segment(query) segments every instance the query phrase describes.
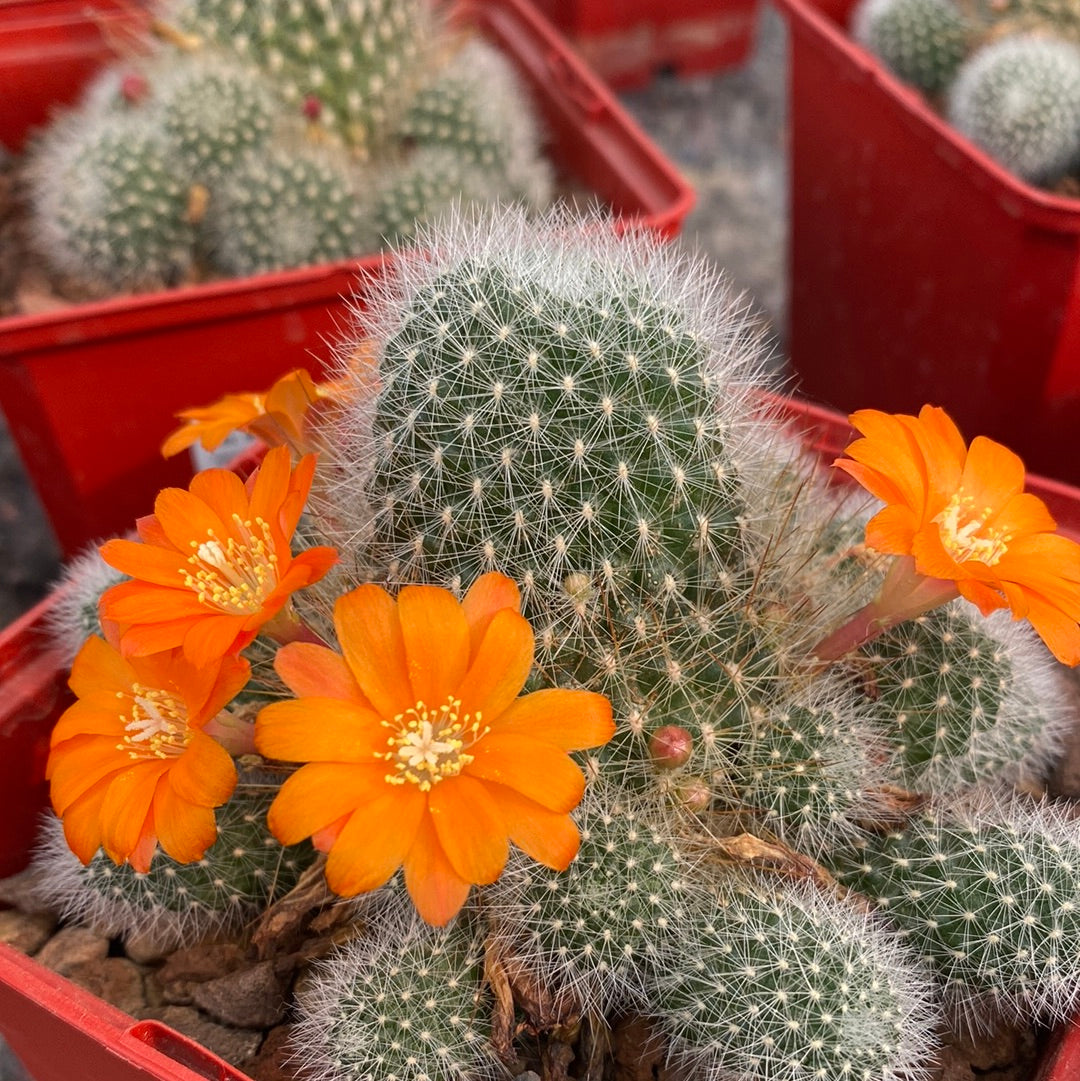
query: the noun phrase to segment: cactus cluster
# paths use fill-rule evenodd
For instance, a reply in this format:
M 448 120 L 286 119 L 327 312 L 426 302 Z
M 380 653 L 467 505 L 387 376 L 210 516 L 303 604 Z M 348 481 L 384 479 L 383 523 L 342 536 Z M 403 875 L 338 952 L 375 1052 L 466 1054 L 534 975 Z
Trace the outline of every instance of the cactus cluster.
M 32 235 L 47 265 L 83 291 L 156 289 L 209 277 L 244 275 L 359 256 L 412 233 L 414 223 L 456 202 L 520 200 L 539 208 L 550 198 L 551 178 L 530 101 L 513 69 L 494 47 L 479 39 L 462 44 L 424 3 L 265 0 L 247 5 L 213 0 L 185 0 L 161 12 L 164 39 L 150 56 L 117 62 L 90 85 L 82 102 L 52 123 L 31 151 L 28 167 L 34 189 Z
M 880 588 L 889 562 L 862 547 L 868 507 L 827 485 L 794 433 L 761 396 L 761 350 L 742 310 L 707 268 L 639 233 L 616 237 L 606 222 L 559 213 L 531 222 L 520 208 L 457 213 L 426 229 L 373 286 L 362 332 L 376 343 L 377 380 L 344 359 L 339 374 L 352 391 L 326 417 L 319 482 L 306 526 L 340 549 L 338 575 L 308 588 L 302 610 L 330 608 L 343 583 L 439 584 L 460 595 L 491 570 L 513 579 L 536 638 L 530 691 L 582 688 L 608 697 L 617 729 L 609 743 L 577 758 L 589 783 L 574 816 L 581 848 L 562 872 L 514 852 L 501 876 L 480 874 L 464 908 L 441 930 L 421 923 L 407 896 L 409 874 L 356 872 L 386 882 L 356 913 L 343 942 L 308 976 L 297 1006 L 297 1057 L 314 1078 L 462 1081 L 535 1064 L 536 1041 L 574 1039 L 630 1013 L 648 1017 L 671 1060 L 710 1080 L 831 1081 L 929 1078 L 943 1019 L 977 1028 L 999 1013 L 1057 1019 L 1074 1005 L 1080 974 L 1067 946 L 1076 937 L 1078 823 L 1034 796 L 1074 712 L 1057 668 L 1028 631 L 958 601 L 895 627 L 833 665 L 811 661 L 813 647 Z M 336 661 L 328 698 L 313 698 L 330 732 L 358 700 Z M 288 685 L 313 683 L 318 647 L 294 646 L 280 673 Z M 314 827 L 316 844 L 362 845 L 353 819 Z M 554 813 L 541 805 L 513 839 L 527 850 Z M 431 744 L 419 729 L 407 753 L 462 755 L 461 744 Z M 324 614 L 318 634 L 331 643 L 335 632 Z M 255 699 L 276 694 L 268 673 Z
M 888 68 L 941 104 L 950 124 L 1021 179 L 1052 188 L 1080 164 L 1080 9 L 1073 0 L 1017 0 L 1013 3 L 983 3 L 952 0 L 861 0 L 851 17 L 854 38 L 878 56 Z

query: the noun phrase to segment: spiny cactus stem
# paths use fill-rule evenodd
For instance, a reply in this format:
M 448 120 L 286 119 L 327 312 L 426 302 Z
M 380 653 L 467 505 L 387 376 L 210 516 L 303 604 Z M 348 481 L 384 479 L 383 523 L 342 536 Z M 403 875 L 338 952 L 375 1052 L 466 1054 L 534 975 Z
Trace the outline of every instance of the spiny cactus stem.
M 817 662 L 827 663 L 845 656 L 898 624 L 913 619 L 958 597 L 956 582 L 927 577 L 916 571 L 914 557 L 905 556 L 895 559 L 876 598 L 849 617 L 847 621 L 818 644 L 810 653 Z

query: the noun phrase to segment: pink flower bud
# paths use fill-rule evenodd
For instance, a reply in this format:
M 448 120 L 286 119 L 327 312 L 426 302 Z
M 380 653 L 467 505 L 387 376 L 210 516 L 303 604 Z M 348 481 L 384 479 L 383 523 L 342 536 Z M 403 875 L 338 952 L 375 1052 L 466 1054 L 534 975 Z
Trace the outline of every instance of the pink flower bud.
M 693 738 L 690 732 L 681 726 L 667 725 L 656 730 L 649 739 L 649 753 L 657 769 L 672 770 L 681 767 L 688 761 L 693 750 Z
M 144 100 L 149 91 L 149 85 L 147 79 L 140 73 L 132 72 L 123 76 L 120 85 L 119 92 L 123 100 L 130 104 L 137 104 Z
M 322 112 L 323 104 L 320 98 L 313 94 L 308 94 L 303 101 L 302 111 L 304 116 L 311 121 L 318 121 Z

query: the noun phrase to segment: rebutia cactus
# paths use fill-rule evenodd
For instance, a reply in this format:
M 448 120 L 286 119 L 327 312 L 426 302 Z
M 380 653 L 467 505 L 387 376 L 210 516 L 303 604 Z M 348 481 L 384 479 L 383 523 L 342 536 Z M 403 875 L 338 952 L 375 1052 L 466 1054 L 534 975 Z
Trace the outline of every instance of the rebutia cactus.
M 1004 38 L 977 51 L 959 72 L 949 94 L 949 117 L 954 126 L 1020 176 L 1031 181 L 1046 181 L 1056 178 L 1080 158 L 1080 49 L 1068 42 L 1038 37 Z
M 450 928 L 436 930 L 423 923 L 408 902 L 399 897 L 366 906 L 365 915 L 379 935 L 357 939 L 327 961 L 305 991 L 294 1039 L 306 1071 L 313 1076 L 330 1076 L 346 1081 L 449 1081 L 500 1076 L 503 1072 L 489 1045 L 491 1025 L 485 1012 L 488 995 L 483 984 L 483 923 L 476 913 L 464 912 Z
M 267 72 L 278 91 L 298 112 L 306 102 L 314 103 L 317 123 L 359 151 L 368 152 L 380 143 L 409 100 L 427 60 L 433 30 L 428 6 L 418 0 L 264 0 L 244 4 L 230 0 L 187 0 L 176 7 L 175 20 L 187 30 Z
M 99 123 L 83 129 L 77 113 L 51 129 L 41 142 L 30 168 L 33 182 L 36 242 L 56 268 L 91 285 L 103 283 L 115 289 L 158 287 L 178 284 L 192 272 L 195 229 L 191 211 L 191 185 L 178 175 L 162 134 L 137 114 L 108 116 Z
M 250 773 L 218 817 L 218 840 L 199 862 L 181 865 L 159 852 L 147 873 L 139 874 L 128 865 L 118 866 L 100 852 L 86 867 L 68 849 L 58 820 L 50 817 L 34 859 L 41 901 L 56 907 L 63 917 L 125 939 L 138 934 L 163 949 L 186 945 L 213 934 L 235 933 L 271 902 L 289 891 L 315 855 L 308 844 L 283 848 L 267 830 L 265 816 L 273 791 L 269 778 Z
M 939 970 L 950 1005 L 977 1028 L 991 1010 L 1014 1016 L 1066 1017 L 1080 999 L 1080 969 L 1075 951 L 1068 947 L 1080 930 L 1080 825 L 1062 808 L 976 794 L 965 804 L 952 803 L 911 822 L 907 829 L 864 841 L 855 852 L 839 854 L 834 863 L 842 881 L 870 897 L 898 929 L 903 939 Z
M 852 28 L 855 39 L 879 56 L 892 71 L 928 94 L 940 93 L 951 81 L 968 53 L 975 26 L 950 0 L 863 0 L 853 15 Z
M 211 259 L 228 274 L 244 275 L 343 259 L 373 246 L 367 238 L 354 178 L 344 162 L 322 148 L 299 146 L 290 150 L 277 146 L 264 153 L 251 153 L 221 187 L 217 199 L 211 203 L 205 224 L 206 242 Z
M 375 898 L 357 911 L 353 941 L 325 961 L 299 1006 L 299 1058 L 321 1080 L 454 1081 L 497 1072 L 513 1058 L 510 998 L 530 986 L 568 1029 L 630 1012 L 647 1014 L 673 1057 L 712 1081 L 887 1081 L 928 1079 L 942 1006 L 975 1028 L 1000 1011 L 1055 1018 L 1074 1005 L 1080 974 L 1064 955 L 1080 894 L 1073 870 L 1080 832 L 1059 813 L 1016 795 L 988 796 L 1010 782 L 1037 789 L 1069 710 L 1055 670 L 1023 631 L 957 603 L 897 626 L 833 666 L 817 648 L 854 609 L 882 593 L 883 559 L 866 553 L 866 503 L 836 495 L 754 391 L 761 360 L 742 313 L 707 270 L 639 233 L 617 237 L 606 222 L 554 214 L 535 224 L 521 207 L 457 213 L 425 229 L 372 286 L 363 337 L 374 341 L 376 371 L 355 362 L 358 343 L 345 343 L 335 408 L 322 416 L 320 478 L 303 536 L 339 543 L 341 566 L 306 592 L 300 611 L 324 608 L 314 625 L 326 643 L 337 633 L 346 662 L 309 640 L 277 653 L 278 674 L 299 700 L 262 711 L 254 739 L 264 753 L 293 752 L 313 717 L 326 723 L 288 796 L 307 816 L 317 778 L 341 778 L 328 812 L 311 810 L 310 835 Z M 420 872 L 385 843 L 369 867 L 362 833 L 409 781 L 421 786 L 410 807 L 428 808 L 428 791 L 482 760 L 470 784 L 497 800 L 499 720 L 464 711 L 452 693 L 441 713 L 428 709 L 415 686 L 441 693 L 443 658 L 411 651 L 430 623 L 407 624 L 400 613 L 426 595 L 457 613 L 458 657 L 474 656 L 474 580 L 492 570 L 513 579 L 535 636 L 528 690 L 609 700 L 617 731 L 606 745 L 563 737 L 590 783 L 573 817 L 581 839 L 576 858 L 512 856 L 501 876 L 486 865 L 466 880 L 442 849 L 426 849 Z M 405 898 L 421 872 L 460 899 L 442 931 L 421 926 Z M 362 690 L 392 702 L 376 708 L 373 760 L 337 761 Z M 516 821 L 513 841 L 531 856 L 545 824 L 574 832 L 563 796 Z M 377 611 L 404 644 L 384 645 L 386 665 L 350 668 L 375 635 L 356 612 Z M 244 645 L 261 678 L 245 695 L 255 704 L 280 692 L 267 664 L 271 643 Z M 370 673 L 395 668 L 417 673 L 403 692 L 418 704 L 394 717 L 400 693 Z M 380 793 L 351 816 L 352 784 Z M 461 595 L 403 588 L 395 602 L 380 587 L 443 585 Z M 345 580 L 364 584 L 326 617 Z M 520 627 L 520 616 L 496 604 L 490 617 Z M 482 973 L 507 977 L 489 1002 Z M 381 732 L 415 714 L 385 745 Z

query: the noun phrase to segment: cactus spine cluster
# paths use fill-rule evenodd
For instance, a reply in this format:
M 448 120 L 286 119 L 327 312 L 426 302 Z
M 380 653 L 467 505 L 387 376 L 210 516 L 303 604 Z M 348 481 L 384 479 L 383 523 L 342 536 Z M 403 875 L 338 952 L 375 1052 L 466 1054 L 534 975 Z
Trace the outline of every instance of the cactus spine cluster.
M 550 199 L 551 180 L 531 104 L 512 67 L 493 47 L 479 40 L 460 46 L 425 3 L 382 0 L 265 0 L 247 5 L 219 0 L 184 0 L 161 14 L 172 30 L 149 58 L 119 62 L 99 75 L 80 104 L 51 126 L 32 153 L 29 167 L 36 191 L 32 232 L 47 264 L 82 290 L 159 288 L 213 276 L 249 274 L 359 256 L 412 233 L 415 223 L 457 202 L 519 200 L 538 208 Z
M 298 1055 L 315 1078 L 461 1081 L 529 1061 L 516 1032 L 574 1027 L 594 1028 L 629 1012 L 647 1015 L 672 1057 L 710 1080 L 833 1081 L 930 1078 L 938 1027 L 946 1012 L 975 1028 L 999 1011 L 1053 1019 L 1073 1006 L 1080 972 L 1065 946 L 1075 935 L 1077 823 L 1007 786 L 1038 787 L 1071 711 L 1054 667 L 1017 628 L 977 619 L 965 601 L 899 626 L 833 667 L 810 662 L 811 648 L 879 588 L 885 568 L 861 548 L 868 508 L 829 489 L 798 442 L 759 395 L 761 354 L 743 313 L 707 269 L 641 233 L 616 237 L 609 222 L 554 213 L 535 223 L 520 208 L 456 213 L 425 229 L 372 286 L 362 334 L 376 344 L 377 379 L 348 362 L 356 343 L 344 343 L 340 374 L 353 390 L 324 418 L 322 480 L 310 507 L 312 528 L 341 549 L 340 578 L 312 586 L 303 605 L 330 607 L 344 581 L 447 586 L 461 595 L 482 572 L 498 571 L 515 581 L 537 644 L 528 689 L 583 687 L 608 696 L 618 728 L 612 741 L 578 760 L 589 783 L 574 816 L 582 841 L 575 860 L 560 873 L 518 856 L 441 931 L 419 924 L 397 876 L 359 910 L 348 941 L 323 962 L 298 1004 Z M 267 673 L 255 698 L 275 693 Z

